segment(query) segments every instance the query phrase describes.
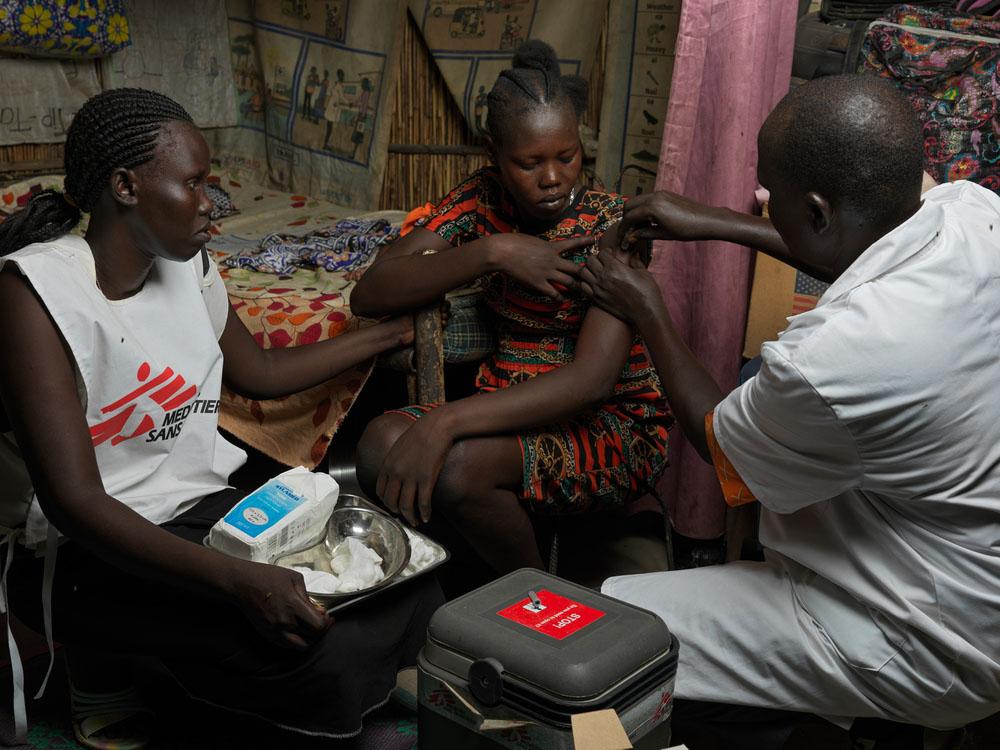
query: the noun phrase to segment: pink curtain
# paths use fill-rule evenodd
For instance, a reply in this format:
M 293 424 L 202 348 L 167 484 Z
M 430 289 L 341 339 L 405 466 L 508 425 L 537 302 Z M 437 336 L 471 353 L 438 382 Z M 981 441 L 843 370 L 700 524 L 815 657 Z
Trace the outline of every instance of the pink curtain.
M 752 210 L 756 175 L 756 133 L 767 115 L 788 89 L 798 0 L 683 0 L 668 113 L 663 136 L 656 186 L 714 205 L 745 211 Z M 722 242 L 662 242 L 656 246 L 652 267 L 678 330 L 725 391 L 737 384 L 748 302 L 751 252 Z M 725 531 L 725 508 L 713 469 L 705 464 L 677 430 L 671 435 L 671 465 L 660 485 L 675 527 L 682 534 L 703 539 L 717 537 Z

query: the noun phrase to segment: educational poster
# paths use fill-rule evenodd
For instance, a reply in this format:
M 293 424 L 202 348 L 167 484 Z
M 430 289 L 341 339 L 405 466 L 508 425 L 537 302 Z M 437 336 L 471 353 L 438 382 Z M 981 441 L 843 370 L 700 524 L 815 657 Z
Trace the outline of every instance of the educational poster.
M 558 55 L 563 73 L 579 75 L 587 79 L 598 51 L 597 45 L 608 4 L 607 0 L 470 0 L 410 0 L 409 8 L 456 102 L 474 131 L 483 132 L 487 112 L 486 98 L 500 71 L 509 66 L 514 50 L 527 39 L 540 39 L 552 45 Z
M 265 114 L 265 91 L 264 76 L 259 63 L 260 56 L 253 25 L 249 23 L 234 20 L 229 22 L 229 43 L 237 104 L 237 126 L 264 131 Z
M 367 165 L 375 120 L 373 106 L 375 92 L 381 90 L 382 60 L 374 60 L 362 53 L 342 52 L 326 45 L 308 44 L 303 69 L 308 71 L 304 81 L 300 83 L 298 110 L 292 134 L 293 142 L 348 160 Z
M 235 80 L 238 126 L 212 133 L 210 141 L 222 168 L 244 170 L 252 180 L 267 181 L 281 190 L 315 196 L 348 207 L 369 210 L 377 203 L 387 156 L 389 118 L 382 116 L 391 99 L 396 56 L 405 10 L 400 0 L 285 0 L 263 3 L 229 0 L 229 48 Z
M 527 37 L 527 31 L 534 17 L 539 0 L 484 0 L 470 2 L 466 0 L 432 0 L 422 3 L 424 12 L 422 28 L 426 40 L 450 41 L 446 48 L 473 52 L 487 50 L 513 50 Z
M 256 3 L 254 9 L 255 17 L 259 22 L 274 24 L 299 31 L 323 36 L 330 41 L 345 42 L 346 23 L 350 0 L 272 0 L 268 2 Z
M 101 90 L 94 60 L 52 60 L 4 58 L 0 67 L 0 146 L 27 143 L 52 143 L 65 141 L 67 128 L 76 112 L 88 98 Z
M 133 45 L 105 58 L 101 62 L 105 88 L 136 87 L 151 89 L 169 96 L 183 105 L 200 127 L 221 127 L 235 125 L 237 121 L 232 69 L 226 36 L 218 31 L 227 27 L 225 0 L 172 0 L 168 3 L 145 0 L 125 0 Z
M 659 160 L 660 148 L 673 71 L 675 43 L 680 20 L 681 0 L 616 0 L 609 25 L 604 98 L 602 105 L 597 166 L 597 175 L 609 189 L 615 189 L 626 195 L 636 195 L 653 190 Z

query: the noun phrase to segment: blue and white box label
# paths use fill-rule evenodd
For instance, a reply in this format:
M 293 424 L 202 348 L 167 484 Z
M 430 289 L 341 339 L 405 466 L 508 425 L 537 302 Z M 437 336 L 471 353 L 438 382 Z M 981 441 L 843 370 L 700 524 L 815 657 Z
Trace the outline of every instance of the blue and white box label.
M 224 518 L 224 522 L 232 527 L 241 531 L 251 538 L 255 538 L 276 524 L 306 501 L 303 497 L 279 481 L 272 479 L 263 485 L 232 508 Z

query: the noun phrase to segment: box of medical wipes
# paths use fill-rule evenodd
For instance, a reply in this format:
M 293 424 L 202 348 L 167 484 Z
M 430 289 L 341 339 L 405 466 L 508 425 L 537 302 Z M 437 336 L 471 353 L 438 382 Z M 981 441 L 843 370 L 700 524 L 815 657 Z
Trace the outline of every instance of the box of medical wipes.
M 297 467 L 278 475 L 241 500 L 209 530 L 208 545 L 235 557 L 260 562 L 270 562 L 280 555 L 306 547 L 319 541 L 324 536 L 326 524 L 333 510 L 339 495 L 339 486 L 329 475 L 311 472 L 303 467 Z

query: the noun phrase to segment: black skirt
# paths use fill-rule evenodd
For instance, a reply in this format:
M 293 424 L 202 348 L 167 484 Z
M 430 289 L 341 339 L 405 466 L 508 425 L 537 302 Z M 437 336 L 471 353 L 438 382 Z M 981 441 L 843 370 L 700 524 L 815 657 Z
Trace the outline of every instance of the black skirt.
M 235 606 L 207 599 L 172 586 L 147 581 L 120 571 L 70 541 L 59 547 L 53 591 L 53 623 L 56 640 L 73 647 L 115 654 L 157 657 L 193 698 L 227 710 L 253 715 L 286 729 L 316 736 L 349 737 L 361 732 L 363 715 L 386 702 L 399 670 L 413 665 L 425 638 L 427 622 L 444 599 L 433 576 L 417 578 L 338 614 L 328 632 L 307 650 L 286 649 L 263 639 Z M 21 621 L 42 632 L 41 598 L 42 560 L 23 548 L 18 551 L 8 579 L 14 613 Z M 189 511 L 162 525 L 165 530 L 200 545 L 210 527 L 246 494 L 239 490 L 226 490 L 207 497 Z

